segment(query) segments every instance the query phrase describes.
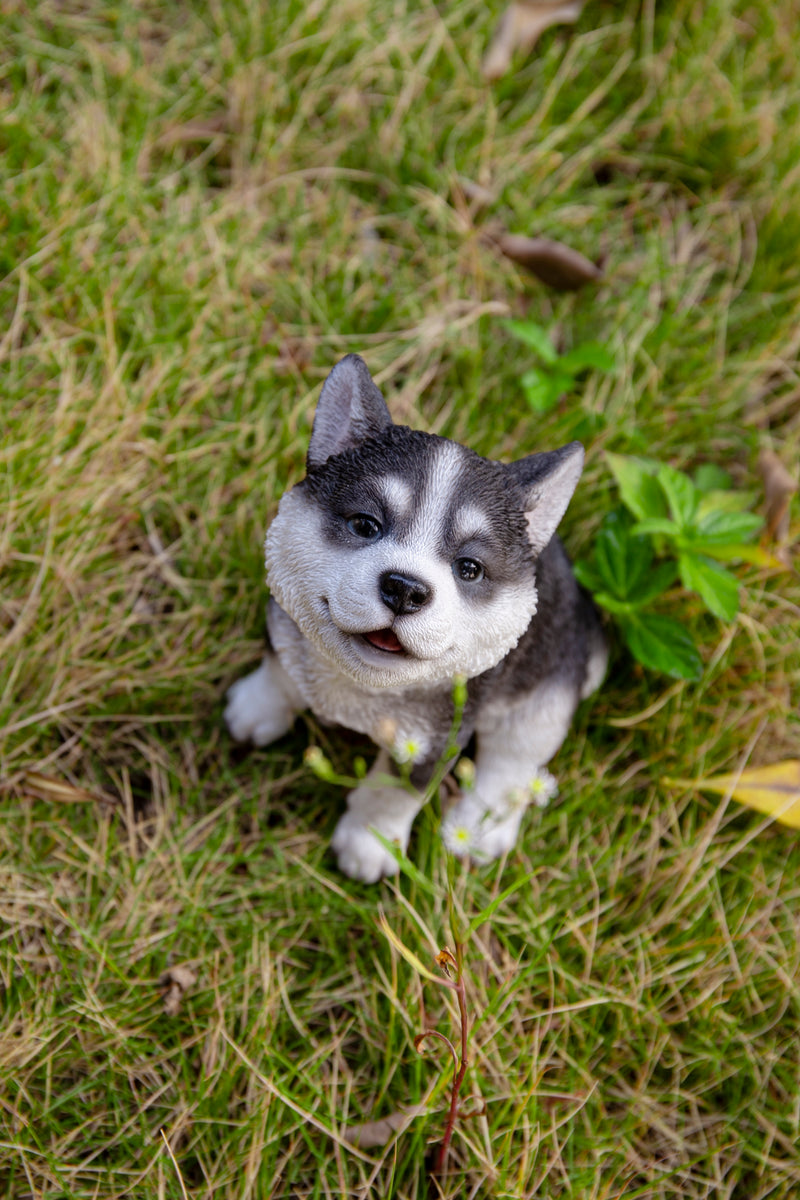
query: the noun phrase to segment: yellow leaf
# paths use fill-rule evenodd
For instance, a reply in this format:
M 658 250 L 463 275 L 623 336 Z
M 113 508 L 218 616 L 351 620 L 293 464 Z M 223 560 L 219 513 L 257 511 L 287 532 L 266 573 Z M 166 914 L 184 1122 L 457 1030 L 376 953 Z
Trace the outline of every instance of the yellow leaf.
M 800 829 L 800 760 L 795 759 L 765 766 L 746 769 L 739 774 L 726 774 L 707 779 L 692 780 L 680 779 L 664 779 L 666 783 L 731 795 L 734 799 L 791 827 Z
M 404 944 L 390 926 L 382 911 L 379 916 L 379 923 L 381 930 L 402 957 L 424 978 L 430 981 L 442 984 L 448 982 L 434 974 L 422 962 L 417 955 Z

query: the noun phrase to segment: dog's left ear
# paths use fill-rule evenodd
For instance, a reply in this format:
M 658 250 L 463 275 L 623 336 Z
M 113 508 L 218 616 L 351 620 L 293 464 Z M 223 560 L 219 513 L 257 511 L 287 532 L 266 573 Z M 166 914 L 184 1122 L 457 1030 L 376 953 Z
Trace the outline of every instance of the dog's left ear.
M 525 495 L 524 507 L 531 546 L 535 554 L 539 554 L 550 541 L 566 509 L 578 483 L 584 464 L 584 448 L 579 442 L 573 442 L 557 450 L 535 454 L 508 465 L 507 469 Z
M 358 445 L 368 438 L 376 436 L 393 423 L 384 399 L 372 378 L 365 362 L 357 354 L 349 354 L 333 368 L 325 382 L 320 395 L 314 420 L 306 464 L 310 468 L 322 465 L 331 456 Z

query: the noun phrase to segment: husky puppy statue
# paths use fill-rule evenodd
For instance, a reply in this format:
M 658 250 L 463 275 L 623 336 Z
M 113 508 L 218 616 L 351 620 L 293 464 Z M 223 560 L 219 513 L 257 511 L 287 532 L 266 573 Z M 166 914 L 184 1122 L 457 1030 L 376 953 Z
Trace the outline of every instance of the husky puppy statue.
M 544 767 L 562 744 L 579 701 L 598 686 L 606 666 L 606 646 L 595 609 L 576 582 L 556 530 L 581 475 L 584 451 L 578 442 L 508 464 L 491 461 L 450 440 L 393 424 L 384 399 L 361 358 L 351 353 L 336 365 L 321 390 L 308 452 L 306 478 L 284 494 L 266 537 L 269 651 L 260 667 L 230 688 L 225 716 L 232 737 L 264 746 L 287 733 L 299 712 L 309 707 L 321 721 L 341 724 L 371 737 L 381 747 L 374 767 L 351 794 L 332 841 L 342 871 L 368 883 L 397 870 L 397 862 L 371 831 L 405 849 L 427 785 L 449 742 L 454 712 L 454 678 L 465 678 L 467 696 L 457 742 L 463 747 L 476 735 L 475 779 L 445 816 L 442 833 L 450 850 L 488 861 L 513 847 L 526 804 L 554 787 Z M 393 761 L 410 760 L 413 791 L 399 778 Z

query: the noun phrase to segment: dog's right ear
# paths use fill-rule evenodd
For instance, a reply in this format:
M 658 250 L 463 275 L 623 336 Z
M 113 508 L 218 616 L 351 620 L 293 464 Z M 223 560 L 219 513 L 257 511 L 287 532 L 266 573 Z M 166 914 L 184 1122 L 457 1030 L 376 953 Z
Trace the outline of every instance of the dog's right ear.
M 314 419 L 307 459 L 308 469 L 320 466 L 331 456 L 358 445 L 368 438 L 376 436 L 393 422 L 381 392 L 374 382 L 364 361 L 357 354 L 349 354 L 333 368 L 323 386 Z
M 575 441 L 559 449 L 530 455 L 521 460 L 508 464 L 506 468 L 523 492 L 529 540 L 534 553 L 538 555 L 549 542 L 566 510 L 581 475 L 584 461 L 584 448 L 579 442 Z

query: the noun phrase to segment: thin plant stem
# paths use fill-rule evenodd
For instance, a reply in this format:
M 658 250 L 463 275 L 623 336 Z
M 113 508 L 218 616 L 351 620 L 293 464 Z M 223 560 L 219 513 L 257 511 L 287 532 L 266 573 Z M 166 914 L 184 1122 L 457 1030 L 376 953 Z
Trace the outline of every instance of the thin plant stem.
M 468 1065 L 468 1019 L 466 1001 L 466 990 L 460 967 L 460 946 L 459 949 L 459 973 L 455 989 L 458 1000 L 461 1031 L 461 1049 L 460 1062 L 454 1074 L 449 1112 L 442 1141 L 438 1150 L 434 1170 L 435 1175 L 444 1175 L 448 1153 L 458 1113 L 460 1091 Z

